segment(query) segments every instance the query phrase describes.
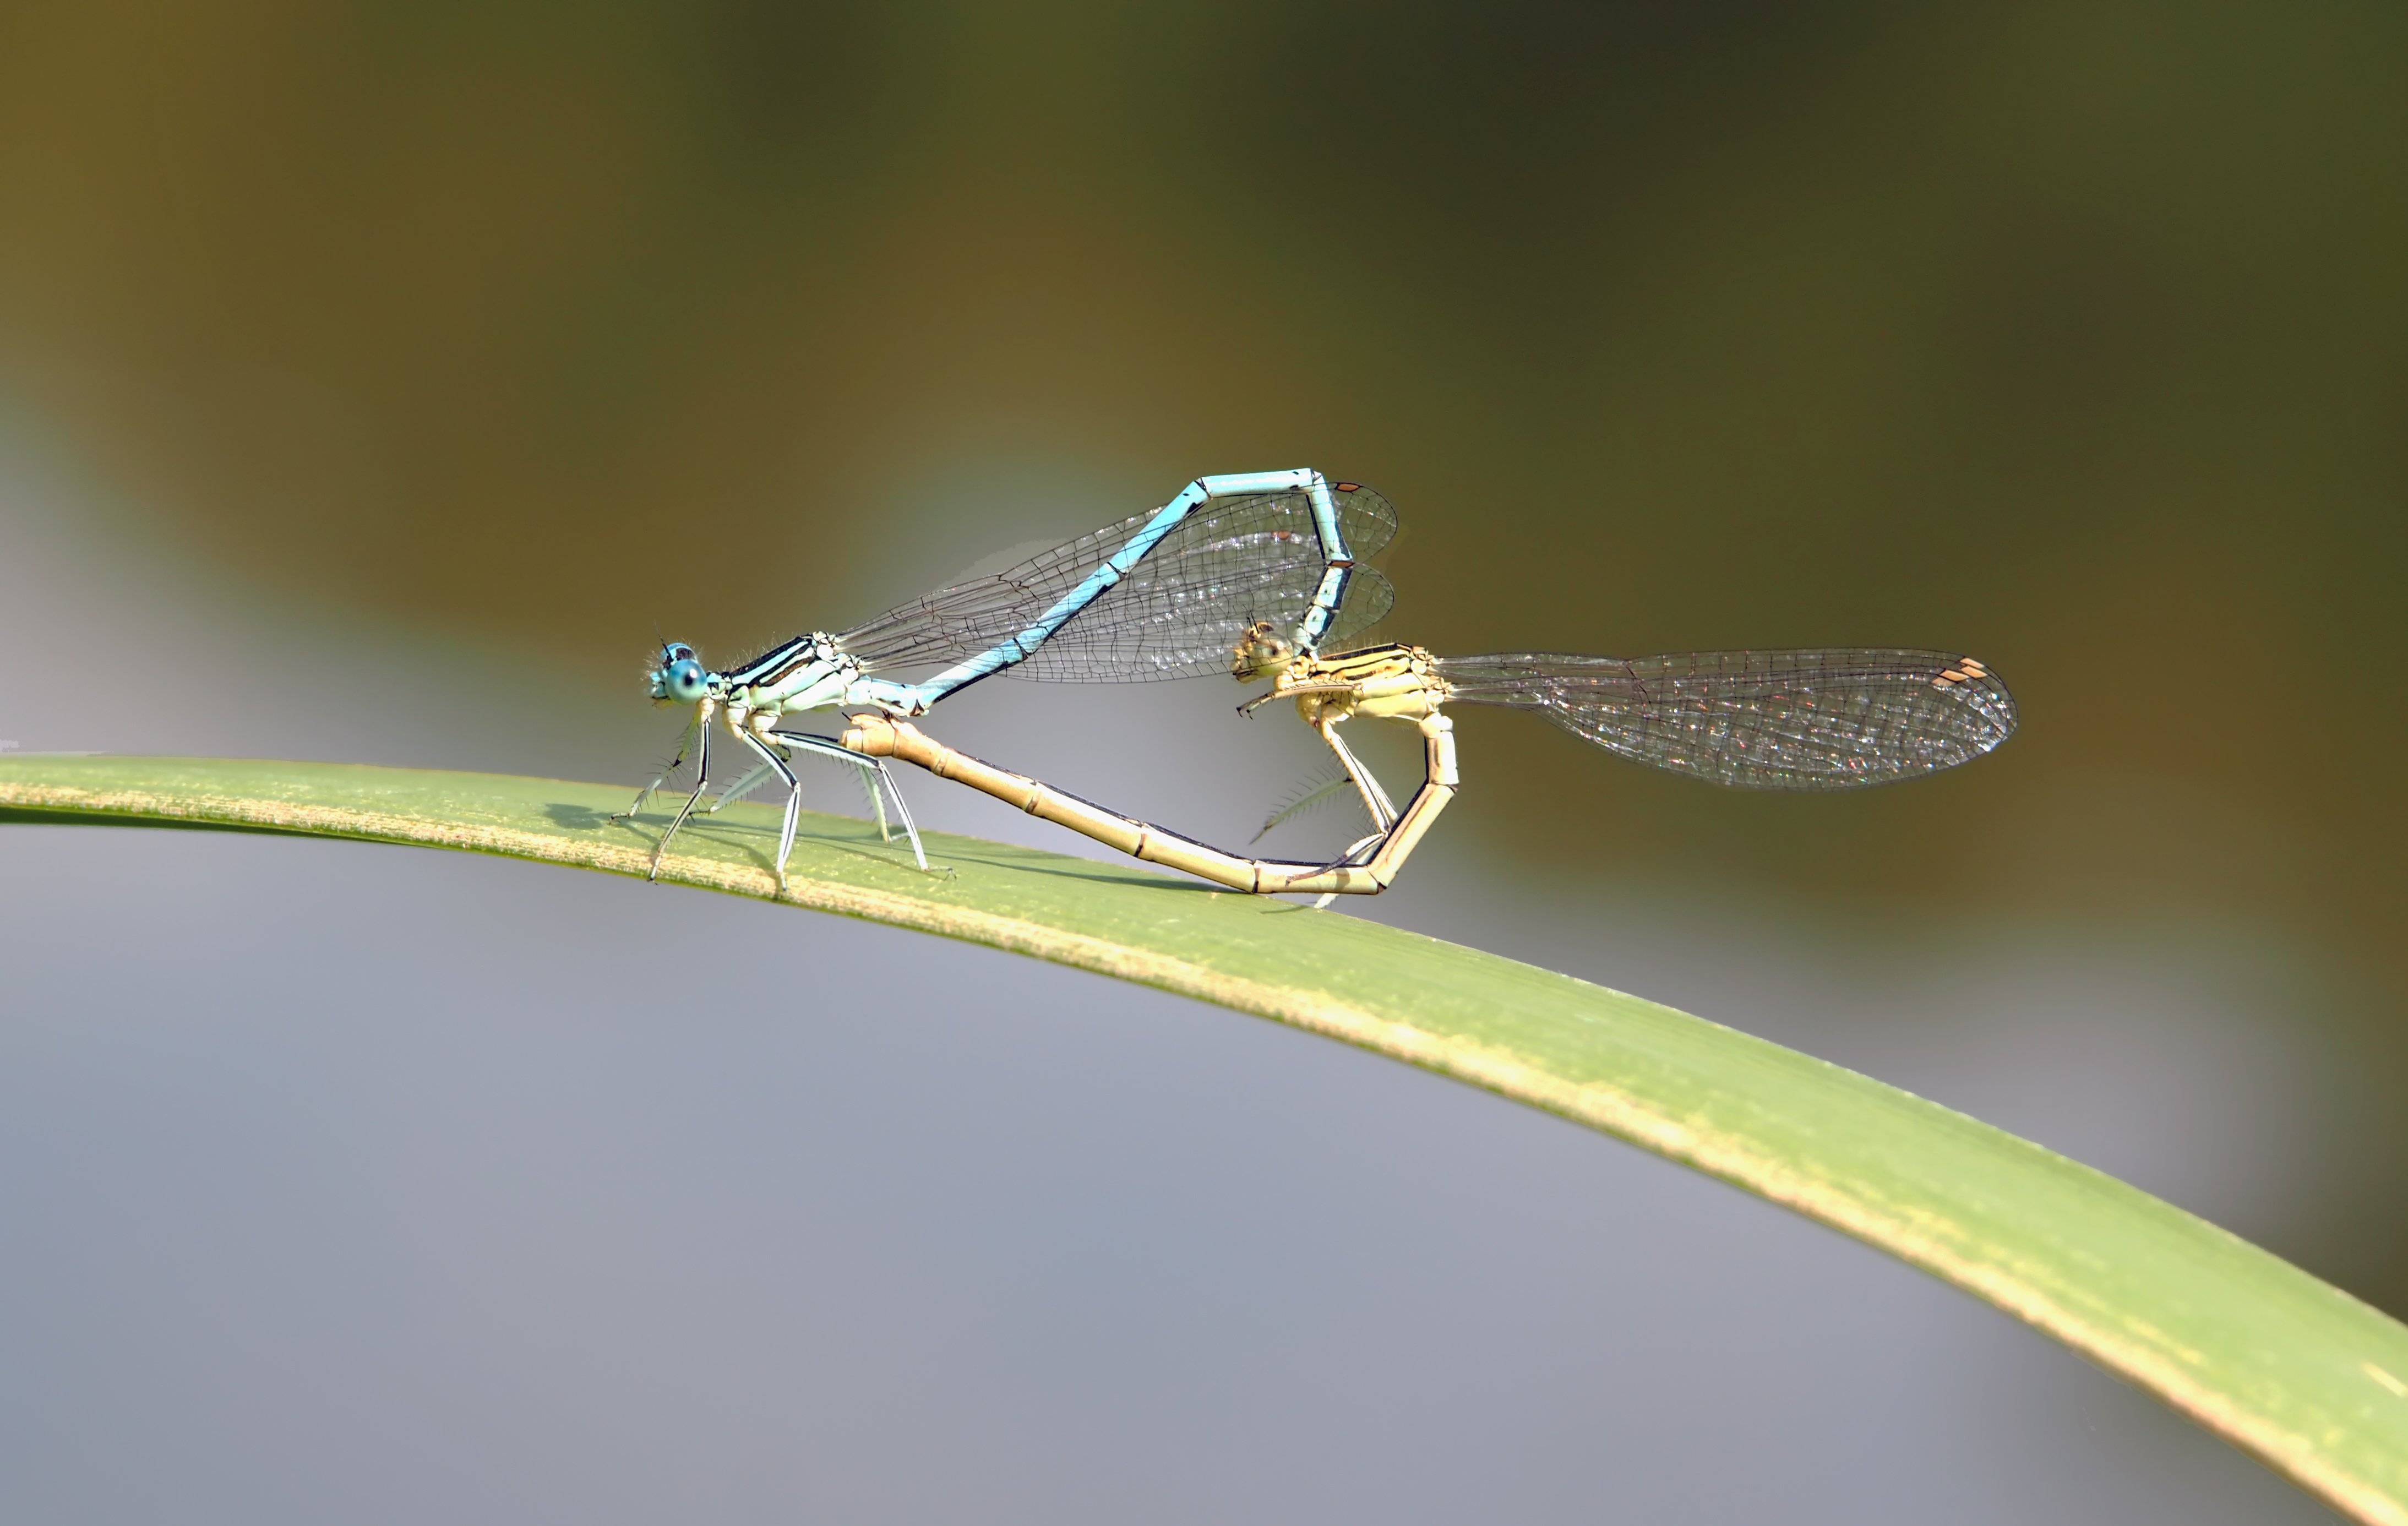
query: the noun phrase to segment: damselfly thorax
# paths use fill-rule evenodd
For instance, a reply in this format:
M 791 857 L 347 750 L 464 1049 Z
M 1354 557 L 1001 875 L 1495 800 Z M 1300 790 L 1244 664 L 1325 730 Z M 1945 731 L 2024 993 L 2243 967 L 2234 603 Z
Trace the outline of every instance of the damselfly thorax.
M 1276 700 L 1294 699 L 1305 722 L 1315 727 L 1356 718 L 1419 720 L 1437 714 L 1454 692 L 1438 671 L 1437 659 L 1424 648 L 1391 643 L 1327 656 L 1296 655 L 1268 621 L 1250 626 L 1233 651 L 1232 676 L 1246 683 L 1271 677 L 1272 689 L 1241 706 L 1242 713 Z

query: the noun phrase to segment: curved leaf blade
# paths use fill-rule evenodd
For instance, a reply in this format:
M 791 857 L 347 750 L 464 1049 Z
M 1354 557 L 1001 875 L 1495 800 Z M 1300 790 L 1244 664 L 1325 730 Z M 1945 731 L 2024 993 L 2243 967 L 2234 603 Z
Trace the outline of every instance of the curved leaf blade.
M 2408 1328 L 2261 1249 L 2128 1185 L 1949 1109 L 1852 1072 L 1633 996 L 1421 935 L 1116 865 L 939 834 L 928 848 L 953 874 L 925 876 L 865 821 L 808 814 L 786 899 L 805 906 L 962 938 L 1181 992 L 1356 1044 L 1562 1115 L 1704 1171 L 1865 1240 L 2015 1315 L 2170 1404 L 2358 1519 L 2408 1526 Z M 663 815 L 614 826 L 606 818 L 628 800 L 625 789 L 502 776 L 251 761 L 18 755 L 0 759 L 0 820 L 114 822 L 284 832 L 460 849 L 641 876 Z M 764 806 L 739 806 L 688 825 L 663 879 L 771 900 L 776 815 Z

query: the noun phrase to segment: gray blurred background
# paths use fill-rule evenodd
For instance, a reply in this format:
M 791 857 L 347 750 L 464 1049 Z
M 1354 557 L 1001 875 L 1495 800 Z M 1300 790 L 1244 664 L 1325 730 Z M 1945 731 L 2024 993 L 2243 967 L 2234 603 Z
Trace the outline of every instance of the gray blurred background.
M 1395 893 L 1346 908 L 1634 990 L 1903 1084 L 2131 1178 L 2396 1311 L 2407 1306 L 2401 755 L 2408 383 L 2408 17 L 2380 7 L 2110 4 L 1979 13 L 1874 6 L 985 7 L 292 6 L 0 9 L 0 739 L 22 747 L 356 759 L 641 781 L 673 742 L 638 678 L 656 626 L 724 658 L 803 626 L 848 624 L 999 549 L 1152 507 L 1195 473 L 1310 464 L 1382 487 L 1405 516 L 1389 635 L 1458 651 L 1896 642 L 1974 650 L 2016 686 L 2026 731 L 1976 768 L 1858 798 L 1751 798 L 1631 770 L 1519 717 L 1466 718 L 1467 793 Z M 466 857 L 194 833 L 0 832 L 0 1515 L 12 1519 L 965 1519 L 2315 1520 L 2303 1496 L 2003 1317 L 1835 1235 L 1586 1132 L 1320 1040 L 1031 962 L 751 903 Z M 939 735 L 1141 815 L 1238 842 L 1312 766 L 1300 728 L 1232 718 L 1233 685 L 1096 691 L 995 682 L 946 706 Z M 1073 848 L 1025 816 L 925 780 L 905 786 L 937 826 Z M 765 1015 L 720 951 L 767 945 L 785 973 Z

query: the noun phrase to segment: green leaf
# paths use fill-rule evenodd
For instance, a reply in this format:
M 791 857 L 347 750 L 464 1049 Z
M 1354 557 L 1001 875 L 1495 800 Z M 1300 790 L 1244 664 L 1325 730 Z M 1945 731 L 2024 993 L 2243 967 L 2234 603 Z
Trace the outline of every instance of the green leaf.
M 940 834 L 927 848 L 953 874 L 923 874 L 865 821 L 808 814 L 794 854 L 791 903 L 978 942 L 1187 994 L 1343 1040 L 1553 1111 L 1731 1182 L 1883 1248 L 2049 1333 L 2361 1520 L 2408 1524 L 2408 1328 L 2273 1256 L 2136 1189 L 1967 1117 L 1839 1067 L 1627 994 L 1410 933 L 1115 865 Z M 611 825 L 626 789 L 522 777 L 265 762 L 21 755 L 0 758 L 0 820 L 201 825 L 432 845 L 641 876 L 663 815 Z M 742 806 L 688 826 L 662 879 L 778 900 L 767 863 L 777 819 L 767 807 Z

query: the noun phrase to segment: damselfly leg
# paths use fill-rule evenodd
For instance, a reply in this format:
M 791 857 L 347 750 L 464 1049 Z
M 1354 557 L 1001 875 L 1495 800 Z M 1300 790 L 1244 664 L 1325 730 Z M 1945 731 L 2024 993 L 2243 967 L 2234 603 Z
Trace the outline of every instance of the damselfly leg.
M 1359 761 L 1336 731 L 1334 719 L 1325 715 L 1314 721 L 1314 729 L 1333 752 L 1358 792 L 1376 830 L 1365 842 L 1375 840 L 1393 827 L 1398 816 L 1397 809 L 1376 777 Z
M 883 840 L 891 840 L 879 791 L 882 782 L 900 820 L 919 870 L 930 870 L 922 840 L 904 801 L 882 760 L 868 760 L 848 751 L 832 739 L 804 733 L 768 732 L 758 734 L 746 731 L 745 739 L 768 761 L 776 762 L 772 749 L 794 749 L 838 761 L 860 769 L 869 789 Z M 790 768 L 779 761 L 776 769 L 787 785 L 788 796 L 776 866 L 781 890 L 785 889 L 787 863 L 796 832 L 800 802 L 800 785 Z
M 1331 786 L 1352 785 L 1372 822 L 1373 831 L 1353 842 L 1325 866 L 1330 868 L 1357 863 L 1367 852 L 1376 853 L 1377 847 L 1395 829 L 1398 811 L 1375 775 L 1359 761 L 1336 730 L 1334 719 L 1324 715 L 1313 721 L 1315 731 L 1339 761 L 1344 775 Z M 1286 813 L 1275 813 L 1256 834 L 1257 841 L 1283 818 Z M 1315 909 L 1326 908 L 1336 897 L 1335 891 L 1322 893 L 1315 903 Z
M 632 820 L 684 763 L 689 749 L 695 754 L 695 785 L 654 846 L 647 878 L 655 881 L 668 843 L 691 815 L 708 785 L 709 744 L 711 719 L 717 707 L 715 701 L 706 698 L 697 705 L 695 717 L 671 763 L 652 782 L 642 790 L 627 810 L 608 819 L 613 822 Z
M 917 866 L 924 872 L 930 869 L 916 825 L 908 806 L 884 761 L 875 760 L 874 769 L 865 770 L 864 777 L 871 782 L 871 792 L 882 840 L 890 840 L 884 806 L 878 803 L 878 785 L 882 784 L 913 851 Z M 857 763 L 863 760 L 829 739 L 814 735 L 804 738 L 810 749 L 833 758 L 842 758 Z M 796 734 L 773 734 L 791 740 L 798 739 Z
M 733 727 L 738 738 L 770 767 L 784 786 L 785 797 L 779 846 L 773 867 L 779 890 L 782 894 L 787 889 L 786 866 L 797 827 L 801 793 L 799 780 L 782 755 L 783 749 L 767 743 L 749 727 L 738 725 Z
M 843 763 L 857 773 L 869 802 L 882 841 L 891 841 L 895 830 L 887 810 L 890 798 L 921 868 L 927 868 L 924 853 L 910 812 L 892 776 L 882 760 L 870 759 L 844 750 L 834 739 L 805 733 L 771 732 L 765 734 L 778 744 Z M 724 806 L 744 797 L 773 775 L 773 765 L 764 761 L 722 793 L 703 813 L 715 814 Z
M 681 735 L 677 752 L 653 781 L 641 789 L 634 801 L 626 810 L 612 814 L 605 820 L 612 823 L 632 820 L 640 813 L 650 801 L 684 763 L 686 752 L 694 744 L 695 728 L 691 724 Z

